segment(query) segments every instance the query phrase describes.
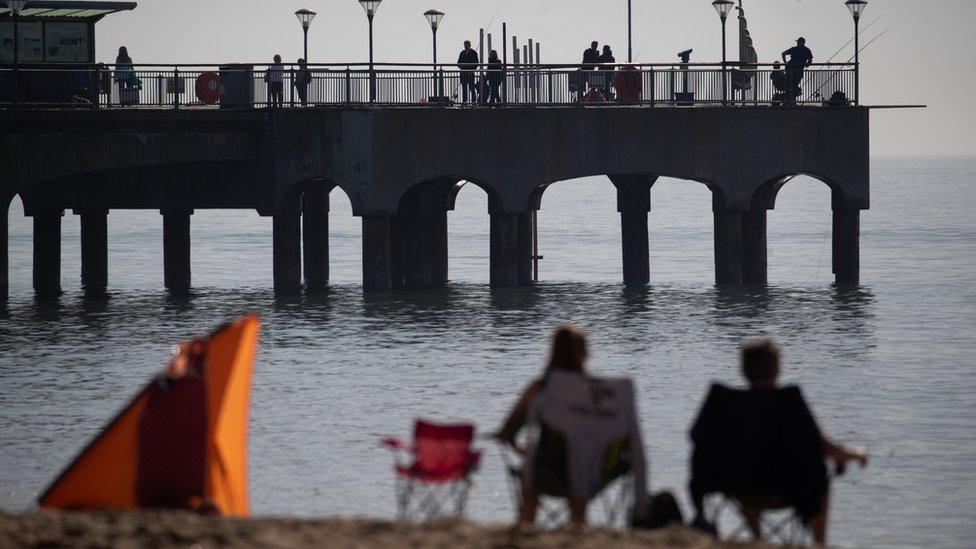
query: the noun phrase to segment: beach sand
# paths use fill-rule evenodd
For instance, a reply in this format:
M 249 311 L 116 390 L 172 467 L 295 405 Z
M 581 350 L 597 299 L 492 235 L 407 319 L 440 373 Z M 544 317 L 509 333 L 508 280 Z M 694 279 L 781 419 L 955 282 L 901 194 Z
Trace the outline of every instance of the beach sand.
M 116 547 L 120 548 L 153 547 L 302 547 L 383 548 L 424 547 L 449 548 L 547 548 L 570 547 L 584 549 L 655 547 L 721 547 L 714 539 L 688 528 L 675 526 L 655 531 L 620 532 L 597 527 L 582 534 L 564 531 L 513 533 L 507 525 L 482 525 L 463 520 L 446 519 L 420 524 L 363 519 L 329 518 L 324 519 L 207 517 L 184 512 L 156 511 L 134 512 L 66 512 L 38 511 L 17 515 L 0 513 L 0 547 Z

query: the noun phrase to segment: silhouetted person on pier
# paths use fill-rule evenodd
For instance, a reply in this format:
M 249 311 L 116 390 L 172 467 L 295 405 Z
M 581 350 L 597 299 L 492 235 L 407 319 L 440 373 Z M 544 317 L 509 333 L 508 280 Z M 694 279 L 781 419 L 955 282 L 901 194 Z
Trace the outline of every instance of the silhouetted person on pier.
M 768 339 L 745 342 L 742 348 L 742 372 L 749 385 L 748 390 L 737 390 L 714 384 L 691 431 L 694 448 L 692 456 L 691 494 L 697 515 L 694 523 L 703 529 L 711 529 L 704 514 L 704 498 L 706 494 L 719 492 L 738 501 L 743 516 L 756 538 L 760 537 L 760 517 L 762 510 L 791 507 L 810 529 L 817 544 L 825 544 L 828 512 L 829 479 L 824 461 L 829 458 L 835 462 L 837 475 L 843 474 L 849 461 L 854 461 L 865 467 L 868 454 L 832 441 L 822 434 L 798 387 L 778 387 L 781 368 L 781 354 L 778 344 Z
M 615 65 L 616 61 L 611 49 L 610 45 L 603 45 L 602 53 L 598 58 L 597 62 L 602 65 L 609 65 L 606 67 L 600 67 L 602 83 L 601 87 L 604 95 L 607 99 L 612 99 L 611 88 L 613 71 L 615 70 Z
M 475 72 L 480 62 L 479 56 L 476 51 L 472 49 L 470 41 L 464 41 L 464 49 L 460 52 L 457 63 L 460 70 L 460 85 L 462 92 L 462 102 L 467 103 L 469 90 L 471 92 L 471 102 L 477 102 L 477 94 L 475 80 Z
M 275 55 L 273 64 L 269 66 L 264 78 L 268 88 L 269 106 L 274 107 L 283 107 L 283 101 L 284 68 L 282 64 L 282 60 L 280 55 Z
M 596 70 L 596 66 L 599 62 L 600 54 L 598 41 L 593 41 L 588 49 L 584 50 L 581 63 L 578 86 L 579 95 L 581 100 L 589 89 L 589 83 L 590 79 L 587 71 L 592 71 Z
M 134 76 L 134 72 L 133 61 L 128 52 L 126 46 L 120 46 L 117 57 L 115 61 L 115 80 L 120 89 L 120 93 L 125 89 L 130 87 Z
M 790 90 L 789 83 L 789 79 L 786 72 L 782 69 L 782 65 L 778 62 L 774 62 L 770 77 L 771 82 L 774 88 L 774 93 L 772 99 L 773 105 L 782 105 L 788 103 L 803 91 L 795 87 Z
M 491 50 L 489 54 L 488 64 L 487 85 L 487 103 L 501 103 L 501 98 L 499 94 L 499 87 L 505 82 L 505 75 L 502 63 L 498 55 L 497 50 Z
M 312 76 L 305 59 L 299 57 L 298 62 L 299 69 L 295 72 L 293 84 L 298 94 L 302 106 L 306 106 L 308 103 L 308 88 L 312 80 Z
M 806 47 L 806 42 L 805 38 L 801 37 L 797 39 L 797 45 L 783 52 L 782 57 L 783 61 L 786 65 L 787 79 L 788 77 L 787 85 L 789 89 L 800 88 L 804 73 L 806 67 L 812 64 L 813 60 L 813 55 L 811 50 Z M 790 97 L 788 93 L 788 98 L 791 104 L 795 103 L 795 99 L 799 94 Z

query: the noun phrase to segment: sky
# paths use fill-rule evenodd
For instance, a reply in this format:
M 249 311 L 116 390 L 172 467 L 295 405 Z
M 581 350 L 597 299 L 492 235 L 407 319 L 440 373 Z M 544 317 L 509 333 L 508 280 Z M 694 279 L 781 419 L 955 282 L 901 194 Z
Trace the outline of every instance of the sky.
M 967 95 L 976 94 L 976 66 L 967 37 L 976 23 L 976 0 L 871 0 L 862 20 L 862 46 L 885 30 L 889 31 L 862 52 L 861 100 L 866 105 L 927 105 L 926 109 L 872 111 L 872 155 L 976 155 L 976 102 Z M 278 52 L 287 61 L 302 56 L 302 33 L 294 12 L 303 7 L 318 12 L 309 34 L 309 61 L 324 63 L 364 62 L 367 58 L 366 18 L 357 0 L 139 0 L 136 11 L 109 16 L 97 25 L 97 60 L 113 62 L 119 45 L 126 45 L 136 63 L 266 63 Z M 466 38 L 477 42 L 479 27 L 488 29 L 500 51 L 502 21 L 521 43 L 529 37 L 541 43 L 543 63 L 577 63 L 590 40 L 611 44 L 618 60 L 626 59 L 626 0 L 383 0 L 374 21 L 376 62 L 428 62 L 431 58 L 431 33 L 422 13 L 431 7 L 447 13 L 437 35 L 440 61 L 452 61 Z M 817 61 L 826 61 L 853 36 L 853 21 L 842 0 L 743 0 L 759 59 L 770 63 L 800 35 L 806 37 Z M 633 44 L 637 62 L 673 62 L 679 50 L 694 48 L 693 62 L 721 61 L 720 21 L 708 0 L 633 0 Z M 729 52 L 736 51 L 735 21 L 729 20 Z M 842 62 L 854 54 L 850 45 L 833 59 Z

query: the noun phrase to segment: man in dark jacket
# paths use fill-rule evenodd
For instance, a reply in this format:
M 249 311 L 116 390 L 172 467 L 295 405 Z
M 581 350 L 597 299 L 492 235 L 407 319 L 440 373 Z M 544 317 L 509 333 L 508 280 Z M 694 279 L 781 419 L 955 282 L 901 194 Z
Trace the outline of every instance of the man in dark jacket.
M 805 38 L 801 37 L 797 39 L 797 45 L 783 52 L 782 55 L 783 62 L 786 63 L 786 71 L 788 79 L 788 86 L 790 90 L 800 87 L 800 84 L 803 78 L 805 68 L 813 63 L 813 55 L 810 49 L 805 46 L 806 42 Z M 789 55 L 789 60 L 786 59 Z
M 472 49 L 470 41 L 464 41 L 464 49 L 460 52 L 457 63 L 460 70 L 460 84 L 462 91 L 462 102 L 467 103 L 469 90 L 471 91 L 471 102 L 477 102 L 477 96 L 475 82 L 475 72 L 480 61 L 479 57 L 476 51 Z

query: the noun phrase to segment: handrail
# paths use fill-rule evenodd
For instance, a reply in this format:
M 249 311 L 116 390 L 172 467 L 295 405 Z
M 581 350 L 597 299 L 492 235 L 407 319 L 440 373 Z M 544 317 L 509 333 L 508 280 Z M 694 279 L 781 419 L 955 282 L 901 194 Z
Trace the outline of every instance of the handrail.
M 556 64 L 520 63 L 511 62 L 501 65 L 511 67 L 516 66 L 527 69 L 577 69 L 581 68 L 596 69 L 610 67 L 632 67 L 638 69 L 669 68 L 676 67 L 701 68 L 722 68 L 722 62 L 706 62 L 684 63 L 678 62 L 669 63 L 664 62 L 644 63 L 581 64 L 577 63 Z M 152 69 L 195 68 L 214 68 L 224 66 L 270 67 L 274 63 L 260 62 L 222 62 L 218 63 L 141 63 L 122 66 L 127 67 Z M 21 61 L 20 66 L 21 70 L 68 70 L 79 67 L 104 68 L 113 69 L 120 65 L 112 63 L 67 63 L 62 65 Z M 456 63 L 374 63 L 374 69 L 385 67 L 415 67 L 419 69 L 428 69 L 432 67 L 455 70 L 460 66 Z M 370 65 L 367 61 L 354 63 L 307 63 L 307 68 L 334 68 L 338 69 L 357 68 L 368 70 Z M 730 61 L 724 65 L 729 68 L 745 67 L 771 68 L 775 66 L 785 67 L 784 63 L 750 63 Z M 806 67 L 812 68 L 831 68 L 854 67 L 854 62 L 832 62 L 830 63 L 812 63 Z M 488 70 L 494 66 L 486 63 L 464 64 L 478 70 Z M 13 63 L 0 61 L 0 67 L 11 69 Z M 285 67 L 299 67 L 299 63 L 280 63 Z

